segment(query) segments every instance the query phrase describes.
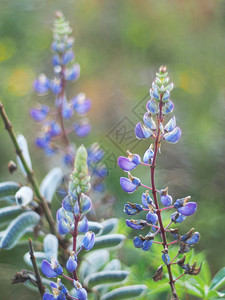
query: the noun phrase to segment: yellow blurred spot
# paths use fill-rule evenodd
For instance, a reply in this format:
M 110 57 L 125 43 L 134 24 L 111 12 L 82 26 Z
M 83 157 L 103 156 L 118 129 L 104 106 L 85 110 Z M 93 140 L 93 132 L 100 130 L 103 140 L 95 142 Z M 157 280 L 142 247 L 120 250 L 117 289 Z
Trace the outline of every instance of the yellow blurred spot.
M 180 73 L 179 80 L 180 81 L 179 84 L 180 87 L 187 92 L 194 94 L 196 94 L 201 93 L 204 87 L 204 82 L 203 77 L 200 73 L 195 70 L 188 70 L 190 71 L 182 72 Z
M 2 62 L 9 59 L 13 56 L 16 51 L 16 46 L 13 40 L 8 38 L 5 38 L 0 40 L 0 62 Z
M 32 83 L 35 75 L 31 69 L 27 67 L 20 67 L 22 68 L 18 68 L 14 69 L 8 81 L 8 90 L 13 94 L 20 97 L 25 95 L 30 91 L 32 87 Z

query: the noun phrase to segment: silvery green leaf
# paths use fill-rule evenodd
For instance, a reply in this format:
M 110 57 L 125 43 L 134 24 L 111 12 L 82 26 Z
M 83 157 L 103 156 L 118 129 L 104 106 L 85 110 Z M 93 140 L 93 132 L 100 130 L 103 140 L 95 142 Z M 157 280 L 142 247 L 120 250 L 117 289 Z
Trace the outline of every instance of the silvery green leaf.
M 121 263 L 118 259 L 114 259 L 112 260 L 105 266 L 104 271 L 113 270 L 120 270 L 121 268 Z
M 2 198 L 15 195 L 15 194 L 19 189 L 21 187 L 17 182 L 7 181 L 5 182 L 1 182 L 0 185 L 0 198 Z
M 97 222 L 89 221 L 88 220 L 89 230 L 95 233 L 95 235 L 100 234 L 102 233 L 103 229 L 103 225 Z
M 79 268 L 79 277 L 82 281 L 87 276 L 96 272 L 102 268 L 109 260 L 109 252 L 106 250 L 97 250 L 99 251 L 94 251 L 85 255 L 85 256 Z
M 115 289 L 108 293 L 104 295 L 99 299 L 101 300 L 113 300 L 130 299 L 135 298 L 140 296 L 146 291 L 147 287 L 148 286 L 142 285 L 131 285 L 133 286 L 128 286 L 122 287 Z
M 92 274 L 85 278 L 84 283 L 84 285 L 90 287 L 88 288 L 92 288 L 97 286 L 101 286 L 106 284 L 108 285 L 112 285 L 123 282 L 127 277 L 129 274 L 129 272 L 128 271 L 120 270 L 117 270 L 113 271 L 104 271 Z
M 13 248 L 19 240 L 27 230 L 28 228 L 33 227 L 37 225 L 40 219 L 40 216 L 36 213 L 32 211 L 28 212 L 25 212 L 21 214 L 15 219 L 11 222 L 5 231 L 0 243 L 0 248 L 9 249 Z
M 124 235 L 120 234 L 110 234 L 103 236 L 95 237 L 95 243 L 93 249 L 93 250 L 109 248 L 116 247 L 120 246 L 122 244 L 126 237 Z
M 14 218 L 21 212 L 21 207 L 19 206 L 8 206 L 10 207 L 5 207 L 0 209 L 0 226 L 2 226 L 8 223 Z
M 22 135 L 18 135 L 17 137 L 17 141 L 22 152 L 24 158 L 29 168 L 32 169 L 32 165 L 29 153 L 28 145 L 26 140 L 24 136 Z M 27 174 L 20 159 L 18 155 L 17 156 L 17 161 L 20 168 L 24 175 L 26 176 Z
M 55 168 L 53 168 L 45 177 L 41 183 L 40 187 L 40 191 L 42 195 L 46 198 L 47 202 L 51 202 L 54 195 L 57 189 L 60 185 L 62 181 L 63 177 L 63 173 L 61 169 L 57 167 Z
M 104 221 L 101 223 L 103 227 L 102 235 L 105 235 L 112 232 L 116 231 L 116 230 L 118 226 L 118 219 L 116 218 L 110 218 L 112 219 L 108 219 Z
M 52 234 L 47 234 L 44 239 L 43 244 L 45 254 L 46 252 L 46 257 L 47 259 L 51 259 L 51 257 L 55 257 L 53 258 L 57 259 L 58 253 L 58 239 Z
M 34 255 L 36 259 L 37 266 L 40 268 L 41 264 L 44 259 L 48 259 L 47 255 L 45 254 L 47 253 L 41 252 L 34 252 Z M 26 253 L 25 253 L 24 257 L 23 257 L 26 264 L 31 267 L 33 266 L 30 258 L 30 253 L 28 252 Z
M 7 196 L 0 198 L 0 202 L 7 202 L 9 204 L 15 204 L 15 200 L 16 202 L 15 197 L 16 196 Z
M 26 207 L 33 199 L 33 191 L 30 187 L 26 186 L 24 186 L 20 188 L 15 195 L 15 197 L 17 205 L 21 206 L 22 207 Z

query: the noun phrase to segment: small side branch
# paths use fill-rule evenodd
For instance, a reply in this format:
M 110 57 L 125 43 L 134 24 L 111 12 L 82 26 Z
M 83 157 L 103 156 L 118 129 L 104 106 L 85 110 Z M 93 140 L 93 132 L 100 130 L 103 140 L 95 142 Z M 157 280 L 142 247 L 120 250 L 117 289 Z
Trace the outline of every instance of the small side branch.
M 32 241 L 29 237 L 29 251 L 30 257 L 33 267 L 35 274 L 37 285 L 38 288 L 41 295 L 42 296 L 44 295 L 45 291 L 45 289 L 42 283 L 41 279 L 37 265 L 36 260 L 36 256 L 35 258 L 32 242 Z

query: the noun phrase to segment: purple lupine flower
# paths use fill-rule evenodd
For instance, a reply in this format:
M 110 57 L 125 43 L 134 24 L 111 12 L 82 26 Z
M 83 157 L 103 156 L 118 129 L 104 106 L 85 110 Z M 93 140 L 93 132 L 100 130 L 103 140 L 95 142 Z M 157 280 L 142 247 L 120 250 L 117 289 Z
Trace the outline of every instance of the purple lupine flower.
M 129 215 L 135 215 L 139 213 L 139 212 L 143 210 L 143 208 L 140 204 L 136 204 L 129 203 L 125 204 L 124 208 L 124 212 Z
M 168 188 L 166 188 L 160 191 L 161 198 L 161 202 L 164 206 L 168 207 L 171 206 L 173 201 L 171 196 L 169 195 L 168 194 Z
M 52 65 L 55 66 L 55 67 L 60 65 L 61 64 L 61 60 L 59 55 L 58 54 L 54 54 L 56 55 L 53 55 L 52 60 Z
M 69 259 L 67 261 L 66 266 L 67 270 L 71 273 L 76 270 L 77 266 L 77 260 L 74 254 L 74 252 L 71 252 Z
M 174 105 L 172 101 L 170 100 L 168 100 L 164 105 L 162 109 L 162 114 L 165 115 L 169 114 L 173 111 L 174 107 Z
M 70 233 L 71 229 L 71 227 L 69 223 L 63 218 L 61 218 L 58 222 L 58 232 L 62 235 L 64 235 Z
M 54 78 L 52 81 L 51 85 L 51 89 L 53 93 L 57 95 L 61 92 L 62 88 L 62 83 L 60 79 L 58 78 Z
M 144 153 L 143 160 L 144 163 L 150 163 L 151 165 L 154 154 L 154 151 L 152 149 L 152 144 L 149 149 L 146 149 L 148 150 Z
M 170 257 L 169 257 L 168 253 L 163 253 L 162 255 L 162 259 L 165 264 L 168 265 L 169 265 L 170 261 Z
M 181 214 L 182 213 L 174 212 L 175 213 L 171 214 L 171 220 L 175 223 L 179 223 L 183 222 L 186 218 L 187 217 Z
M 35 90 L 38 94 L 42 95 L 48 92 L 51 87 L 51 82 L 47 77 L 45 74 L 40 74 L 39 76 L 34 82 L 33 86 Z
M 128 220 L 127 218 L 126 223 L 127 226 L 137 230 L 142 229 L 147 225 L 147 222 L 143 220 Z
M 143 244 L 143 239 L 141 237 L 137 236 L 135 238 L 134 236 L 133 243 L 136 248 L 142 248 Z
M 33 119 L 38 122 L 40 122 L 44 120 L 48 114 L 50 109 L 49 108 L 48 106 L 44 105 L 39 105 L 41 106 L 37 108 L 33 108 L 30 110 L 30 114 Z
M 165 132 L 170 132 L 174 130 L 176 126 L 176 120 L 174 115 L 165 126 L 164 129 Z
M 120 183 L 122 188 L 125 192 L 132 193 L 137 189 L 141 182 L 140 181 L 138 178 L 132 177 L 132 179 L 123 177 L 120 178 Z
M 72 67 L 66 68 L 65 73 L 65 80 L 72 81 L 74 81 L 78 79 L 80 75 L 80 65 L 78 63 L 74 63 Z
M 128 158 L 126 157 L 120 156 L 118 159 L 118 163 L 119 167 L 125 171 L 130 171 L 134 169 L 138 165 L 141 163 L 141 159 L 139 155 L 135 154 L 130 154 L 132 153 L 128 152 Z
M 135 130 L 135 134 L 138 139 L 146 139 L 152 136 L 153 134 L 153 132 L 147 127 L 140 122 L 136 125 Z
M 53 294 L 47 293 L 46 292 L 43 296 L 43 300 L 62 300 L 66 299 L 66 295 L 68 294 L 68 291 L 64 285 L 62 284 L 60 279 L 58 277 L 57 284 L 53 282 L 50 283 L 50 286 L 52 290 Z
M 85 233 L 88 232 L 89 228 L 88 221 L 85 215 L 82 220 L 79 224 L 79 229 L 78 227 L 79 232 Z
M 62 56 L 62 65 L 64 65 L 68 64 L 74 60 L 74 52 L 71 50 L 64 52 Z
M 175 129 L 170 132 L 169 132 L 165 134 L 164 135 L 163 137 L 167 142 L 172 143 L 174 144 L 178 142 L 181 136 L 181 131 L 179 127 L 176 127 Z
M 78 281 L 74 280 L 73 283 L 76 290 L 76 296 L 78 299 L 79 300 L 87 300 L 87 293 L 86 291 Z
M 159 109 L 158 104 L 155 100 L 149 100 L 147 103 L 146 107 L 149 112 L 153 114 L 154 114 L 154 115 L 159 113 Z
M 148 239 L 144 240 L 142 247 L 143 252 L 144 251 L 146 251 L 150 250 L 153 243 L 153 240 L 146 240 Z
M 157 100 L 161 99 L 159 98 L 160 96 L 159 95 L 159 91 L 157 87 L 153 89 L 150 89 L 150 94 L 151 98 L 153 98 Z
M 81 137 L 85 137 L 86 136 L 90 133 L 91 129 L 91 125 L 87 122 L 83 122 L 81 123 L 76 123 L 73 125 L 74 129 L 75 132 L 77 136 Z
M 92 202 L 91 200 L 86 194 L 82 193 L 80 197 L 80 209 L 82 213 L 86 213 L 90 211 L 92 206 Z
M 177 209 L 179 213 L 183 214 L 185 216 L 189 216 L 194 214 L 197 208 L 197 204 L 194 202 L 188 202 L 188 203 L 181 207 Z
M 199 242 L 200 238 L 200 236 L 199 232 L 197 232 L 193 233 L 193 234 L 189 239 L 185 240 L 185 243 L 189 245 L 193 245 Z
M 95 235 L 93 232 L 89 231 L 85 234 L 85 235 L 81 243 L 81 247 L 83 247 L 87 250 L 88 250 L 92 249 L 94 245 Z
M 148 222 L 151 224 L 155 224 L 153 225 L 157 224 L 158 220 L 158 218 L 157 214 L 152 212 L 148 212 L 148 214 L 146 216 L 147 223 Z
M 59 276 L 63 273 L 63 269 L 62 267 L 55 258 L 52 257 L 51 259 L 51 263 L 50 264 L 47 260 L 43 260 L 41 265 L 41 269 L 43 273 L 46 277 L 53 278 Z
M 83 93 L 81 93 L 72 99 L 73 107 L 76 113 L 80 115 L 85 115 L 90 109 L 92 104 L 90 99 L 87 99 L 85 94 Z
M 145 208 L 149 208 L 150 207 L 148 206 L 153 204 L 153 201 L 149 195 L 149 193 L 147 190 L 146 192 L 142 194 L 142 204 Z
M 157 129 L 156 123 L 154 121 L 152 117 L 150 112 L 146 112 L 143 117 L 143 119 L 145 126 L 146 126 L 150 129 L 154 131 L 155 130 Z
M 170 91 L 168 90 L 166 90 L 163 96 L 162 100 L 164 103 L 168 101 L 170 98 Z
M 68 195 L 63 199 L 62 204 L 63 208 L 67 211 L 71 211 L 71 213 L 74 209 L 74 204 L 70 196 L 71 195 Z

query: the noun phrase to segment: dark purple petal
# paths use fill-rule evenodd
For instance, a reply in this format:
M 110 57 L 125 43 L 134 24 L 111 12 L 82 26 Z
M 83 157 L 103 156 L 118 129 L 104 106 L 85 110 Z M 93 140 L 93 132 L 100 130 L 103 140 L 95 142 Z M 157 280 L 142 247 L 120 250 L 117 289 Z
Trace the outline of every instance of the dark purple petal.
M 181 136 L 181 131 L 179 127 L 176 127 L 175 129 L 170 132 L 165 134 L 164 137 L 164 138 L 167 142 L 175 144 L 176 143 L 177 143 Z
M 47 261 L 47 260 L 43 260 L 41 265 L 41 269 L 43 273 L 46 277 L 53 278 L 58 276 L 56 275 L 58 275 L 56 271 L 52 269 L 51 265 L 52 264 Z
M 194 214 L 197 208 L 197 204 L 194 202 L 188 202 L 186 205 L 177 209 L 178 211 L 179 212 L 185 216 L 189 216 Z
M 122 188 L 125 192 L 132 193 L 137 189 L 138 185 L 139 184 L 135 184 L 131 181 L 130 180 L 130 179 L 123 177 L 120 178 L 120 183 Z
M 133 162 L 128 158 L 120 156 L 118 159 L 118 163 L 119 167 L 125 171 L 129 171 L 134 169 L 137 165 L 137 164 Z

